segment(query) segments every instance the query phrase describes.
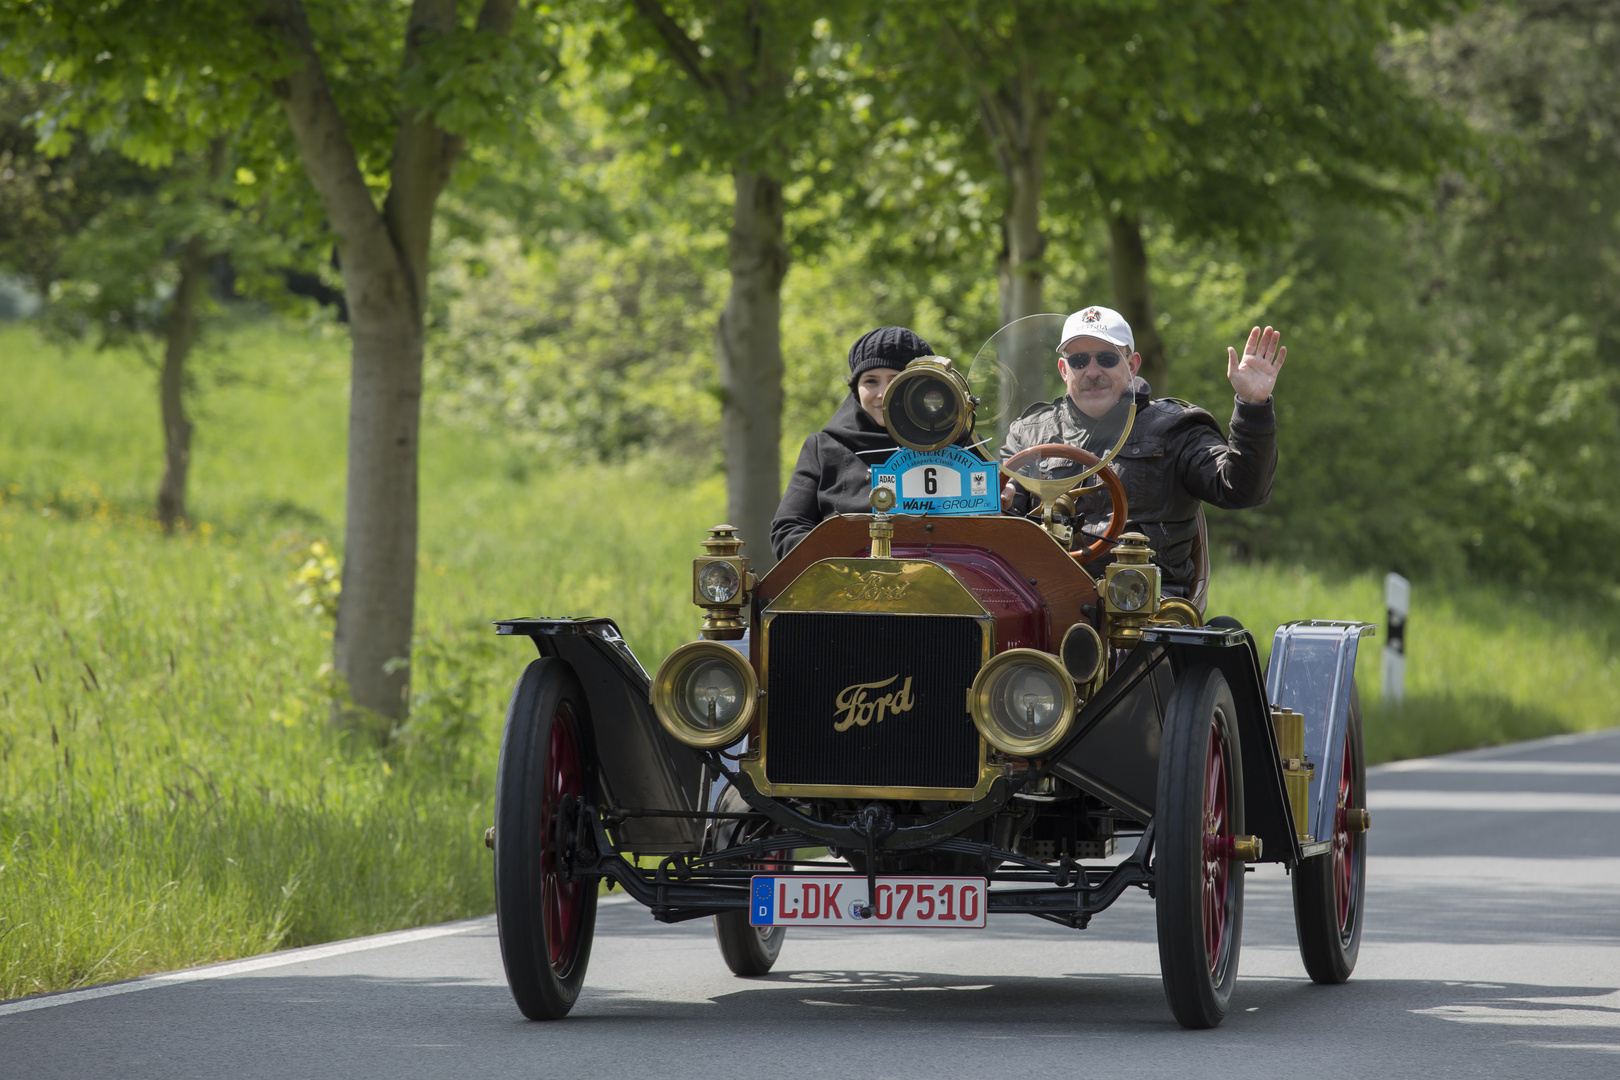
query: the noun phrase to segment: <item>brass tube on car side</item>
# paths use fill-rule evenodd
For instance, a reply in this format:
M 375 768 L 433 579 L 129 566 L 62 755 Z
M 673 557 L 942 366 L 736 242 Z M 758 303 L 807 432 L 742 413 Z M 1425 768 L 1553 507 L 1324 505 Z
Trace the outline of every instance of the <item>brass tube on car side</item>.
M 1302 843 L 1313 842 L 1308 830 L 1310 801 L 1309 786 L 1314 779 L 1315 765 L 1305 760 L 1304 741 L 1304 715 L 1286 708 L 1272 706 L 1271 717 L 1278 744 L 1279 756 L 1297 834 Z

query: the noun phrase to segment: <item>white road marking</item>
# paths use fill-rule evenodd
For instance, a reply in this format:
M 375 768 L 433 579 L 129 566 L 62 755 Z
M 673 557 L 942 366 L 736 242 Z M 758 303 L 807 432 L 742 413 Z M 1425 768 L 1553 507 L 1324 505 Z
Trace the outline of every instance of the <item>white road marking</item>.
M 1620 763 L 1592 762 L 1540 762 L 1486 761 L 1443 759 L 1415 759 L 1390 763 L 1379 768 L 1380 772 L 1395 773 L 1436 772 L 1458 774 L 1498 774 L 1620 777 Z
M 1369 809 L 1375 812 L 1381 810 L 1432 810 L 1436 811 L 1620 813 L 1620 794 L 1501 791 L 1374 790 L 1368 792 Z
M 1609 895 L 1620 895 L 1620 858 L 1567 859 L 1500 856 L 1389 856 L 1369 855 L 1368 887 L 1394 883 L 1432 885 L 1442 882 L 1473 888 L 1526 888 L 1547 892 L 1573 892 L 1599 890 Z
M 1620 1054 L 1620 1045 L 1587 1043 L 1566 1043 L 1526 1042 L 1520 1044 L 1539 1049 L 1585 1051 L 1599 1053 Z
M 9 1015 L 192 982 L 230 977 L 258 971 L 463 933 L 487 924 L 488 918 L 483 918 L 414 929 L 267 954 L 246 959 L 146 977 L 84 989 L 0 1003 L 0 1016 Z
M 1415 1015 L 1426 1015 L 1458 1023 L 1476 1023 L 1511 1026 L 1563 1028 L 1620 1028 L 1620 990 L 1601 996 L 1512 997 L 1491 1001 L 1465 1002 L 1414 1010 Z M 1611 1052 L 1617 1048 L 1600 1044 L 1582 1044 L 1580 1048 Z

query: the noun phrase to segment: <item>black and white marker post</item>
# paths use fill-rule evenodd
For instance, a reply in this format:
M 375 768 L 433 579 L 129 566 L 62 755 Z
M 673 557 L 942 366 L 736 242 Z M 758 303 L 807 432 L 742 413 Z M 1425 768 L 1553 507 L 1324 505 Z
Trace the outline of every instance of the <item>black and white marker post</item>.
M 1385 701 L 1399 703 L 1404 700 L 1405 650 L 1405 630 L 1409 612 L 1410 582 L 1397 573 L 1389 573 L 1385 578 L 1386 626 L 1386 644 L 1383 652 L 1382 675 L 1382 697 Z

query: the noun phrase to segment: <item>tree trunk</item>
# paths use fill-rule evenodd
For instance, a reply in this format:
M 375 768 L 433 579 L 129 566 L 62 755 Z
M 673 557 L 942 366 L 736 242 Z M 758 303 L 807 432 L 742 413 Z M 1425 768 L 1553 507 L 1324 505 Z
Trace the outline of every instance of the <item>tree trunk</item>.
M 780 451 L 783 365 L 780 336 L 781 289 L 789 261 L 784 235 L 782 183 L 774 178 L 740 166 L 734 170 L 735 209 L 729 241 L 730 291 L 716 332 L 721 381 L 723 447 L 727 484 L 728 516 L 748 546 L 746 553 L 761 574 L 775 563 L 769 543 L 771 522 L 780 500 Z
M 206 281 L 207 254 L 204 237 L 192 236 L 184 245 L 179 260 L 179 278 L 164 329 L 164 360 L 160 378 L 160 403 L 165 442 L 165 466 L 157 497 L 156 514 L 163 531 L 170 535 L 186 517 L 186 497 L 192 427 L 184 405 L 185 365 L 195 339 L 197 301 Z
M 1003 216 L 1004 245 L 1000 271 L 1000 294 L 1003 325 L 1043 311 L 1045 237 L 1040 226 L 1040 203 L 1045 146 L 1021 148 L 1004 175 L 1009 185 L 1008 204 Z M 1005 434 L 1006 426 L 1030 404 L 1047 396 L 1048 383 L 1055 381 L 1056 355 L 1048 355 L 1040 348 L 1014 339 L 1003 357 L 1004 366 L 999 390 L 1001 403 L 998 437 Z
M 165 441 L 165 467 L 157 498 L 156 515 L 164 532 L 171 535 L 187 516 L 186 504 L 192 426 L 184 405 L 186 363 L 196 340 L 196 308 L 207 283 L 207 264 L 211 254 L 201 234 L 188 237 L 179 257 L 179 277 L 164 329 L 164 361 L 160 379 L 160 405 Z M 212 139 L 205 168 L 210 187 L 221 178 L 226 163 L 227 141 L 222 136 Z
M 974 87 L 984 132 L 1007 187 L 1007 203 L 1002 215 L 1003 246 L 998 265 L 1002 326 L 1043 310 L 1045 236 L 1041 228 L 1041 200 L 1052 103 L 1039 85 L 1030 57 L 1020 54 L 1016 76 L 1002 84 L 973 80 L 973 74 L 992 67 L 973 34 L 963 31 L 948 20 L 944 24 L 946 46 L 957 53 Z M 1005 434 L 1008 424 L 1028 405 L 1046 395 L 1048 382 L 1055 382 L 1056 356 L 1014 338 L 999 358 L 1002 367 L 995 406 L 998 439 Z
M 391 721 L 403 720 L 408 710 L 418 527 L 418 452 L 423 352 L 422 316 L 409 301 L 392 305 L 364 295 L 350 281 L 361 276 L 345 263 L 345 285 L 351 313 L 352 356 L 342 589 L 334 638 L 334 662 L 354 703 Z M 405 272 L 393 267 L 394 295 L 404 301 Z M 350 724 L 357 722 L 339 703 L 334 720 Z
M 342 701 L 334 703 L 334 723 L 353 725 L 375 715 L 389 724 L 403 720 L 408 710 L 418 530 L 418 456 L 427 266 L 436 201 L 462 152 L 462 139 L 445 134 L 428 117 L 402 111 L 390 166 L 390 192 L 379 213 L 331 93 L 303 5 L 298 0 L 275 0 L 273 10 L 295 62 L 277 84 L 304 169 L 317 191 L 336 240 L 350 320 L 352 364 L 342 589 L 334 639 L 334 663 L 359 714 Z M 455 31 L 456 0 L 413 0 L 404 50 L 405 71 L 421 64 L 420 48 L 428 39 Z M 516 0 L 484 0 L 478 19 L 478 30 L 498 35 L 510 32 Z
M 1111 284 L 1116 308 L 1131 326 L 1137 350 L 1143 358 L 1139 374 L 1150 386 L 1157 397 L 1168 393 L 1168 360 L 1163 343 L 1154 325 L 1151 302 L 1147 259 L 1138 216 L 1134 213 L 1121 212 L 1109 216 Z

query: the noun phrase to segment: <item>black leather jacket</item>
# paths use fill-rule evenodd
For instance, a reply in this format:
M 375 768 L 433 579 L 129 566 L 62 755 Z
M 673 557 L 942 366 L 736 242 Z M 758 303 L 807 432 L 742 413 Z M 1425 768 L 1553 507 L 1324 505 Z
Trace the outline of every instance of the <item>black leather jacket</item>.
M 1229 437 L 1224 437 L 1210 412 L 1172 398 L 1151 399 L 1149 385 L 1138 377 L 1132 383 L 1138 412 L 1129 437 L 1113 464 L 1125 487 L 1128 505 L 1127 530 L 1146 534 L 1167 584 L 1185 589 L 1195 574 L 1191 551 L 1197 534 L 1196 515 L 1200 500 L 1227 510 L 1263 505 L 1270 497 L 1277 459 L 1274 403 L 1250 404 L 1235 400 Z M 1032 406 L 1010 425 L 1001 453 L 1002 460 L 1029 446 L 1063 442 L 1102 455 L 1118 440 L 1097 429 L 1104 425 L 1086 416 L 1066 397 Z M 1079 505 L 1089 527 L 1104 522 L 1110 509 L 1106 494 L 1086 497 Z M 1080 471 L 1080 466 L 1052 458 L 1051 476 Z M 1094 573 L 1110 560 L 1106 557 L 1086 565 Z M 1019 500 L 1027 508 L 1027 497 L 1020 493 Z

